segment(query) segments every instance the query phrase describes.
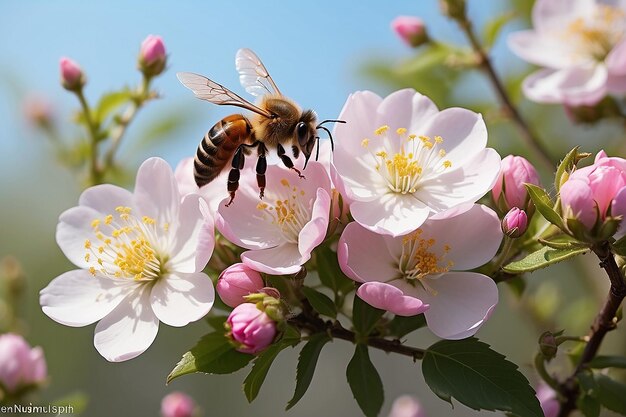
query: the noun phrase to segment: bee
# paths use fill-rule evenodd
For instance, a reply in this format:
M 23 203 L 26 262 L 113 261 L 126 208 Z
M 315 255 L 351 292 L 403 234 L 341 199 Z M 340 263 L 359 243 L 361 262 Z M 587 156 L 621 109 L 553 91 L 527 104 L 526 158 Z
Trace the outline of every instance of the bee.
M 227 187 L 230 197 L 227 207 L 232 204 L 239 185 L 240 171 L 244 166 L 245 157 L 255 148 L 257 153 L 256 174 L 259 196 L 262 200 L 266 183 L 265 174 L 267 166 L 266 157 L 268 150 L 275 149 L 283 164 L 288 168 L 295 171 L 300 178 L 305 178 L 287 153 L 285 147 L 290 147 L 292 154 L 296 160 L 302 152 L 305 159 L 304 170 L 317 142 L 316 161 L 319 155 L 319 137 L 316 132 L 321 129 L 327 132 L 331 141 L 331 146 L 334 150 L 331 132 L 322 124 L 333 122 L 346 123 L 338 120 L 325 120 L 318 124 L 315 112 L 311 110 L 303 110 L 293 101 L 282 95 L 263 63 L 251 49 L 239 49 L 236 55 L 236 66 L 241 84 L 248 93 L 260 98 L 258 106 L 246 100 L 222 85 L 198 74 L 183 72 L 176 73 L 179 81 L 193 92 L 197 98 L 219 105 L 237 106 L 255 113 L 251 118 L 241 114 L 230 115 L 217 122 L 206 134 L 198 147 L 194 160 L 194 178 L 197 185 L 201 187 L 211 182 L 230 164 Z

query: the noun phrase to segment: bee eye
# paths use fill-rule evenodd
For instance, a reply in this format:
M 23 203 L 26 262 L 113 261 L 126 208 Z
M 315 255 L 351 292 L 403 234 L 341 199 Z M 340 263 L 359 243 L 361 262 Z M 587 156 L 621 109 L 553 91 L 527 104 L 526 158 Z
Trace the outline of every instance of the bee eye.
M 299 122 L 296 127 L 296 133 L 299 145 L 302 147 L 304 147 L 308 140 L 308 129 L 307 125 L 303 122 Z

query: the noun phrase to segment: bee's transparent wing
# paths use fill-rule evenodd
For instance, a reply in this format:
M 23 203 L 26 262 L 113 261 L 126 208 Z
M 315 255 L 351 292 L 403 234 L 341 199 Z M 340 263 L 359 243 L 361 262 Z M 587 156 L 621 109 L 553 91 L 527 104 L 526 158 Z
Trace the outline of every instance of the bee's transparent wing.
M 237 51 L 236 58 L 236 68 L 239 73 L 240 83 L 250 95 L 261 96 L 268 94 L 275 95 L 282 95 L 260 59 L 251 49 L 244 48 Z
M 241 107 L 267 117 L 272 117 L 271 113 L 252 104 L 227 88 L 203 76 L 194 73 L 182 72 L 178 72 L 177 77 L 182 84 L 193 92 L 197 98 L 219 105 L 229 105 Z

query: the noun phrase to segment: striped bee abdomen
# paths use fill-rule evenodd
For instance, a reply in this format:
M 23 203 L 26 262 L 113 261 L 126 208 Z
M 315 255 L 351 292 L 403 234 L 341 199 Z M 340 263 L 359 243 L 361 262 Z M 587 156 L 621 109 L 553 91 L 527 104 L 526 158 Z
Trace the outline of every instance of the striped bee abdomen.
M 235 114 L 226 117 L 215 124 L 207 133 L 198 147 L 194 161 L 194 176 L 196 184 L 201 187 L 209 183 L 217 177 L 231 159 L 238 146 L 244 143 L 251 143 L 252 129 L 250 124 L 247 118 L 240 114 Z

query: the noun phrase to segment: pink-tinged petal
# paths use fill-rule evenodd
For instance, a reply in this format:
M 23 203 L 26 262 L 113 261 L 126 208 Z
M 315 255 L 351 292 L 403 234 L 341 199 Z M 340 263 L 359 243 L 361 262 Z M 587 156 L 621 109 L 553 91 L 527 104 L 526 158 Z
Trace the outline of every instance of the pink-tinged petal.
M 626 75 L 615 75 L 609 74 L 607 81 L 607 93 L 610 94 L 619 95 L 626 94 Z
M 180 207 L 179 213 L 178 226 L 176 231 L 172 230 L 176 237 L 173 250 L 170 252 L 176 255 L 170 261 L 173 269 L 179 272 L 190 273 L 200 271 L 205 267 L 213 252 L 215 242 L 214 235 L 214 224 L 213 219 L 209 216 L 205 217 L 201 211 L 200 205 L 205 204 L 198 195 L 189 195 L 184 197 Z
M 544 34 L 559 33 L 559 31 L 564 31 L 568 29 L 572 21 L 579 17 L 586 18 L 590 16 L 594 13 L 596 6 L 596 0 L 579 0 L 575 1 L 567 0 L 538 0 L 535 4 L 532 11 L 532 18 L 533 26 Z
M 132 204 L 132 194 L 127 190 L 117 186 L 109 184 L 101 184 L 86 189 L 81 195 L 79 199 L 79 206 L 84 206 L 92 208 L 101 214 L 101 218 L 110 214 L 116 214 L 115 208 L 121 206 L 130 207 Z
M 159 322 L 150 305 L 150 291 L 148 286 L 142 286 L 132 293 L 112 311 L 96 325 L 94 339 L 94 346 L 103 357 L 111 362 L 122 362 L 136 357 L 145 351 L 154 341 L 158 332 Z
M 410 132 L 417 131 L 432 117 L 438 113 L 436 105 L 427 97 L 415 91 L 414 89 L 409 88 L 397 91 L 384 98 L 377 111 L 375 128 L 385 125 L 390 127 L 389 135 L 393 137 L 395 131 L 399 128 L 409 129 Z M 372 131 L 365 137 L 370 137 L 375 133 Z
M 151 291 L 150 302 L 155 315 L 162 322 L 171 326 L 181 327 L 198 320 L 205 316 L 213 306 L 215 295 L 213 284 L 209 277 L 205 274 L 200 272 L 188 274 L 178 273 L 166 276 L 157 281 Z
M 440 136 L 443 138 L 443 142 L 439 146 L 446 151 L 445 159 L 450 160 L 454 168 L 463 165 L 475 155 L 484 149 L 487 143 L 488 136 L 485 123 L 481 115 L 466 109 L 460 108 L 449 108 L 443 110 L 429 120 L 428 123 L 419 130 L 420 134 L 431 137 Z
M 615 46 L 611 51 L 605 60 L 608 70 L 611 75 L 624 76 L 626 75 L 626 39 L 624 39 Z
M 184 196 L 188 194 L 197 194 L 199 191 L 199 189 L 195 182 L 194 175 L 194 157 L 189 157 L 180 161 L 175 169 L 174 174 L 178 187 L 181 196 Z
M 60 215 L 56 231 L 56 239 L 57 243 L 64 254 L 73 264 L 81 268 L 86 269 L 92 265 L 85 260 L 85 255 L 87 251 L 85 247 L 85 241 L 98 242 L 97 238 L 92 226 L 92 221 L 96 219 L 103 219 L 102 214 L 91 208 L 85 206 L 71 207 Z
M 411 194 L 404 195 L 395 193 L 388 193 L 371 202 L 365 202 L 355 201 L 350 206 L 351 213 L 355 221 L 370 230 L 376 233 L 394 236 L 400 236 L 411 232 L 420 226 L 427 218 L 431 210 L 425 203 L 417 199 Z
M 594 164 L 595 164 L 601 161 L 600 160 L 608 158 L 608 156 L 604 150 L 600 150 L 596 155 L 594 159 Z
M 331 198 L 326 190 L 319 188 L 317 191 L 316 199 L 312 209 L 311 219 L 301 230 L 298 237 L 298 246 L 299 252 L 303 255 L 310 254 L 312 250 L 320 244 L 324 240 L 328 226 Z
M 527 30 L 513 33 L 509 35 L 507 40 L 509 46 L 514 53 L 527 62 L 537 65 L 555 69 L 565 68 L 575 64 L 582 59 L 579 54 L 575 54 L 573 50 L 574 46 L 565 40 L 555 36 L 547 36 L 532 30 Z
M 562 103 L 572 106 L 593 105 L 600 101 L 607 93 L 608 72 L 604 65 L 596 65 L 592 67 L 573 67 L 559 70 L 543 69 L 532 74 L 525 79 L 522 86 L 525 95 L 531 100 L 544 103 Z
M 387 186 L 379 173 L 375 171 L 376 162 L 366 149 L 362 149 L 363 154 L 357 154 L 346 151 L 342 151 L 336 150 L 333 156 L 333 161 L 331 167 L 331 174 L 333 183 L 349 201 L 370 201 L 376 198 L 388 190 Z
M 563 210 L 567 217 L 575 218 L 582 222 L 587 228 L 591 229 L 594 225 L 597 218 L 596 203 L 593 199 L 593 192 L 589 185 L 588 180 L 575 178 L 571 178 L 561 186 L 560 191 L 561 202 Z
M 394 256 L 388 252 L 385 236 L 371 232 L 355 222 L 351 222 L 345 228 L 339 240 L 337 250 L 337 254 L 340 267 L 345 274 L 352 279 L 359 282 L 380 281 L 387 281 L 399 277 L 400 272 L 395 264 Z
M 622 217 L 622 221 L 621 221 L 618 229 L 614 236 L 617 240 L 626 235 L 626 186 L 618 192 L 613 200 L 611 208 L 611 214 L 613 217 L 620 216 Z
M 614 197 L 626 184 L 623 174 L 619 169 L 611 166 L 598 166 L 588 178 L 593 194 L 593 198 L 598 205 L 598 208 L 601 216 L 604 217 Z
M 357 293 L 359 297 L 370 305 L 376 308 L 388 311 L 400 316 L 413 316 L 425 312 L 430 307 L 424 304 L 420 299 L 410 296 L 404 295 L 402 291 L 390 284 L 379 282 L 368 282 L 363 284 L 358 288 Z
M 492 188 L 499 175 L 501 160 L 499 154 L 491 148 L 487 148 L 475 154 L 463 165 L 458 167 L 452 166 L 450 170 L 445 172 L 434 178 L 424 181 L 421 187 L 414 195 L 418 200 L 427 204 L 433 211 L 440 212 L 468 202 L 475 202 Z
M 92 276 L 87 270 L 73 270 L 65 273 L 52 280 L 49 285 L 40 292 L 40 304 L 44 313 L 57 322 L 68 326 L 79 327 L 94 323 L 107 315 L 121 303 L 124 298 L 136 288 L 137 283 L 131 280 L 111 279 L 98 274 Z
M 138 208 L 139 215 L 144 215 L 156 219 L 159 224 L 166 223 L 178 218 L 179 203 L 181 198 L 175 178 L 171 168 L 165 161 L 159 158 L 150 158 L 140 165 L 137 175 L 133 199 L 134 203 L 134 207 Z
M 340 152 L 344 151 L 349 153 L 359 151 L 362 139 L 371 136 L 376 128 L 374 116 L 376 113 L 378 106 L 382 103 L 383 99 L 377 95 L 369 91 L 361 91 L 353 93 L 349 96 L 338 118 L 340 120 L 346 121 L 346 123 L 336 123 L 333 132 L 333 137 L 335 141 L 335 152 Z
M 267 249 L 249 251 L 245 252 L 241 255 L 242 262 L 249 267 L 260 272 L 277 275 L 283 275 L 294 274 L 300 271 L 302 265 L 311 258 L 311 254 L 301 254 L 296 244 L 285 243 L 279 246 Z
M 44 381 L 47 377 L 47 365 L 42 347 L 37 346 L 30 351 L 29 358 L 29 367 L 24 370 L 24 379 L 30 383 L 39 383 Z
M 421 237 L 425 239 L 432 238 L 437 241 L 437 247 L 449 246 L 446 257 L 454 263 L 451 269 L 456 270 L 463 270 L 472 269 L 482 265 L 491 260 L 497 252 L 503 237 L 499 218 L 495 212 L 486 206 L 475 204 L 471 209 L 456 216 L 440 220 L 429 219 L 421 228 L 423 233 Z M 480 244 L 476 244 L 475 240 L 470 236 L 480 236 Z
M 470 272 L 449 272 L 436 279 L 427 279 L 428 291 L 420 289 L 419 294 L 422 301 L 429 304 L 430 308 L 424 313 L 429 329 L 437 336 L 445 339 L 458 340 L 474 335 L 489 317 L 498 302 L 498 289 L 492 279 L 484 275 Z

